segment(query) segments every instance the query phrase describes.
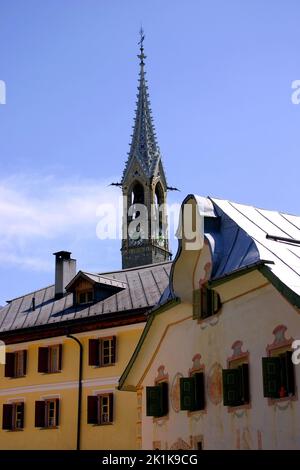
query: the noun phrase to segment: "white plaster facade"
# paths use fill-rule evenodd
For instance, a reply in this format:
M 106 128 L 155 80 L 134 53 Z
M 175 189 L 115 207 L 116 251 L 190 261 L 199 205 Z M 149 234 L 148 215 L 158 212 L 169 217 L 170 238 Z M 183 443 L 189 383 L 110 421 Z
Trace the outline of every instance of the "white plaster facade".
M 300 449 L 300 403 L 299 398 L 300 376 L 300 365 L 294 367 L 296 391 L 293 397 L 270 399 L 264 397 L 263 384 L 262 358 L 269 355 L 269 350 L 291 347 L 292 340 L 300 339 L 300 310 L 291 304 L 258 269 L 242 272 L 237 276 L 226 279 L 215 288 L 221 297 L 222 307 L 218 313 L 204 320 L 193 319 L 192 293 L 194 288 L 210 277 L 211 258 L 208 241 L 199 252 L 185 250 L 185 239 L 175 261 L 172 279 L 174 292 L 181 302 L 171 302 L 154 312 L 130 366 L 121 381 L 121 389 L 136 391 L 142 399 L 138 427 L 138 445 L 145 449 L 197 449 L 200 442 L 203 449 Z M 228 367 L 228 359 L 234 355 L 238 358 L 245 353 L 249 366 L 250 404 L 230 408 L 223 405 L 222 370 Z M 205 384 L 205 410 L 192 412 L 179 410 L 179 376 L 188 377 L 191 369 L 200 366 L 204 372 Z M 146 417 L 146 387 L 153 386 L 160 377 L 169 382 L 169 413 L 161 418 Z

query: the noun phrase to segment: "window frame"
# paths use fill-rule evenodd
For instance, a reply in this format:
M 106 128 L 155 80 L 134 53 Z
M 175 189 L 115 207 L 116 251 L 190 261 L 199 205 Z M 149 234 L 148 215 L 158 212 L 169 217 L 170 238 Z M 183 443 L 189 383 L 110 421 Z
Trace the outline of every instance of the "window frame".
M 12 430 L 15 431 L 20 431 L 24 429 L 24 403 L 23 401 L 20 401 L 11 403 L 12 405 Z M 21 423 L 21 427 L 17 425 L 18 419 L 18 413 L 21 413 L 21 417 L 20 419 Z M 18 411 L 18 407 L 21 407 L 21 410 Z
M 89 304 L 94 302 L 95 295 L 94 294 L 94 289 L 92 288 L 85 288 L 87 289 L 78 290 L 76 293 L 76 303 L 79 305 L 84 305 Z M 79 297 L 84 296 L 84 301 L 81 301 Z M 91 297 L 89 300 L 89 295 L 91 295 Z
M 105 392 L 103 393 L 99 393 L 87 397 L 88 402 L 87 411 L 87 424 L 90 424 L 94 426 L 99 426 L 114 425 L 114 406 L 115 408 L 114 399 L 114 392 Z M 104 412 L 104 407 L 106 408 Z M 106 418 L 103 417 L 106 416 Z
M 202 284 L 199 288 L 193 290 L 193 319 L 198 320 L 198 322 L 201 322 L 220 313 L 222 306 L 220 296 L 216 290 L 210 287 L 206 284 Z
M 2 424 L 2 429 L 6 431 L 24 431 L 25 402 L 21 400 L 14 400 L 16 401 L 11 401 L 7 403 L 3 403 Z M 19 419 L 18 416 L 19 412 L 21 415 Z M 18 411 L 18 406 L 22 408 Z M 20 424 L 17 423 L 20 419 Z
M 60 345 L 56 344 L 58 345 L 52 345 L 48 347 L 48 373 L 55 373 L 60 372 L 60 355 L 61 351 Z M 56 358 L 55 355 L 55 351 L 56 353 Z
M 58 427 L 58 415 L 57 417 L 58 409 L 58 403 L 56 398 L 50 398 L 44 400 L 45 404 L 45 425 L 44 427 L 48 429 L 53 429 Z M 53 418 L 50 417 L 51 405 L 53 405 Z M 54 419 L 54 424 L 50 424 L 50 419 Z
M 281 360 L 286 353 L 290 353 L 292 355 L 293 351 L 291 351 L 291 345 L 283 345 L 285 346 L 280 346 L 268 349 L 268 355 L 262 358 L 262 368 L 263 390 L 263 396 L 268 399 L 268 404 L 271 405 L 285 401 L 291 400 L 294 401 L 298 399 L 297 386 L 296 382 L 295 365 L 291 362 L 292 366 L 293 380 L 293 384 L 294 392 L 289 394 L 287 390 L 285 396 L 272 397 L 265 395 L 265 376 L 264 374 L 265 370 L 263 364 L 263 359 L 274 359 L 278 358 L 280 362 L 279 367 L 279 374 L 282 376 L 279 378 L 280 386 L 287 385 L 282 383 L 283 379 L 282 375 L 283 373 L 282 360 Z M 288 370 L 285 370 L 286 375 L 287 374 Z
M 114 366 L 117 361 L 117 337 L 114 335 L 110 336 L 97 338 L 93 338 L 89 339 L 89 344 L 88 365 L 90 366 L 99 368 L 100 367 L 107 367 Z M 104 354 L 105 344 L 106 340 L 110 342 L 109 348 L 109 362 L 104 363 Z

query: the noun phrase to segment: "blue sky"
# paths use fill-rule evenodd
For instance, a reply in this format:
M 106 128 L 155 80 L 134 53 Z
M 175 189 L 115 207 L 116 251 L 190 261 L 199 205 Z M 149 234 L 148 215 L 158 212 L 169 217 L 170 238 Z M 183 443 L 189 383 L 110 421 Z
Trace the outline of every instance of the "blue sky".
M 265 208 L 300 214 L 299 193 L 299 157 L 300 107 L 291 102 L 292 82 L 300 78 L 300 42 L 299 29 L 300 3 L 296 0 L 227 0 L 150 0 L 26 0 L 2 0 L 0 7 L 0 79 L 6 82 L 8 103 L 0 106 L 0 302 L 52 283 L 54 278 L 54 250 L 69 249 L 78 260 L 78 268 L 101 271 L 120 268 L 120 242 L 96 239 L 96 208 L 100 203 L 116 201 L 119 195 L 118 188 L 107 188 L 108 183 L 120 179 L 128 150 L 133 121 L 138 72 L 137 43 L 141 22 L 146 32 L 147 75 L 155 124 L 169 184 L 180 188 L 182 192 L 170 195 L 170 202 L 181 201 L 189 192 L 220 197 Z M 176 241 L 172 240 L 172 249 L 176 251 Z

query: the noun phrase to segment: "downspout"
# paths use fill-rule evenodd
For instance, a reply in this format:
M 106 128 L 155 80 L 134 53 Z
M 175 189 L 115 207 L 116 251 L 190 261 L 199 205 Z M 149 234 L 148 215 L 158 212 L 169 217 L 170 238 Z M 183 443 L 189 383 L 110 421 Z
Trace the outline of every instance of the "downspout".
M 79 360 L 78 381 L 78 401 L 77 422 L 77 432 L 76 451 L 80 450 L 81 430 L 81 420 L 82 398 L 82 377 L 83 355 L 83 346 L 79 339 L 74 336 L 70 334 L 67 334 L 67 338 L 73 339 L 79 346 Z

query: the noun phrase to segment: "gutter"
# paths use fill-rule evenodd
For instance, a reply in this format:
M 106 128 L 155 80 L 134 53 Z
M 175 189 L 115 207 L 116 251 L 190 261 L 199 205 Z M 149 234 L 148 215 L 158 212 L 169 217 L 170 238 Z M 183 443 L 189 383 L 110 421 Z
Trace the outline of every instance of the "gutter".
M 214 287 L 218 286 L 224 283 L 232 280 L 243 275 L 247 274 L 252 271 L 256 270 L 260 270 L 267 264 L 276 264 L 272 261 L 268 260 L 261 260 L 256 262 L 242 267 L 230 272 L 230 273 L 221 276 L 213 279 L 208 282 L 208 286 L 213 288 Z
M 66 334 L 67 338 L 74 340 L 78 345 L 79 347 L 79 358 L 78 379 L 78 397 L 77 418 L 77 431 L 76 446 L 76 450 L 79 451 L 80 450 L 81 432 L 81 421 L 82 399 L 82 385 L 83 353 L 83 346 L 79 339 L 74 336 L 70 334 Z

